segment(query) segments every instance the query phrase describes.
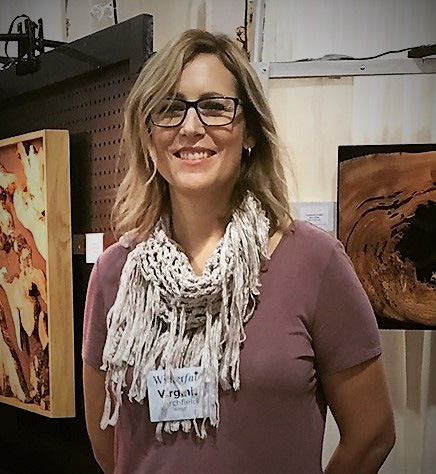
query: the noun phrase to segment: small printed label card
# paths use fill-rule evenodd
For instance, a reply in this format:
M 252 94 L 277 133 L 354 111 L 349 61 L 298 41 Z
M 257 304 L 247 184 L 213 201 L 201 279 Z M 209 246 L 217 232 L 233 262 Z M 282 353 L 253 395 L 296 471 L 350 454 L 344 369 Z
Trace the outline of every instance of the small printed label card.
M 297 216 L 301 219 L 309 222 L 316 226 L 329 232 L 334 232 L 335 228 L 335 217 L 336 203 L 332 202 L 295 202 L 292 206 Z
M 202 377 L 201 376 L 201 368 L 196 367 L 172 369 L 169 376 L 164 370 L 156 370 L 150 371 L 147 377 L 147 385 L 150 416 L 150 421 L 154 422 L 184 420 L 198 418 L 202 418 L 206 416 L 205 409 L 206 404 L 205 401 L 206 395 L 205 390 L 201 390 Z
M 99 256 L 103 253 L 104 247 L 104 233 L 86 233 L 85 236 L 85 259 L 86 263 L 96 263 Z

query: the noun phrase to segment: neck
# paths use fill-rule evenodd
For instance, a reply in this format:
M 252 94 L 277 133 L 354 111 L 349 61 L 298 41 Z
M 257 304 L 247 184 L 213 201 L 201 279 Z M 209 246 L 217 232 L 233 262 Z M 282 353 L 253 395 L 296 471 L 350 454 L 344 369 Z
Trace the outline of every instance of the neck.
M 227 218 L 230 205 L 230 194 L 227 196 L 222 196 L 218 199 L 214 196 L 188 196 L 177 193 L 171 193 L 172 225 L 173 237 L 179 244 L 190 258 L 193 258 L 201 252 L 212 253 L 218 242 L 224 234 L 227 223 Z

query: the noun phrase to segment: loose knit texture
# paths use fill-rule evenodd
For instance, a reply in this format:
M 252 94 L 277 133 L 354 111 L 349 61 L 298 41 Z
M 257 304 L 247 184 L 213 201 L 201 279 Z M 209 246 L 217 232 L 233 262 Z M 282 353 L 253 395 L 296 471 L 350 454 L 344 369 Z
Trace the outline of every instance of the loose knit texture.
M 194 429 L 198 437 L 206 437 L 206 420 L 215 428 L 219 423 L 219 387 L 225 390 L 238 390 L 240 386 L 239 364 L 240 346 L 245 339 L 244 325 L 252 316 L 260 286 L 260 272 L 262 263 L 267 257 L 269 222 L 259 201 L 249 192 L 241 204 L 235 211 L 215 251 L 207 262 L 201 277 L 195 274 L 185 253 L 168 235 L 169 221 L 161 217 L 149 238 L 130 252 L 122 271 L 118 292 L 114 303 L 107 316 L 107 336 L 104 348 L 101 369 L 106 371 L 106 396 L 104 410 L 100 425 L 102 429 L 117 423 L 128 369 L 132 367 L 132 381 L 127 394 L 129 401 L 144 402 L 147 396 L 147 376 L 150 370 L 163 369 L 169 376 L 172 368 L 201 367 L 207 415 L 198 426 L 197 420 L 166 421 L 157 424 L 155 437 L 162 442 L 162 430 L 170 434 L 181 429 L 186 433 Z

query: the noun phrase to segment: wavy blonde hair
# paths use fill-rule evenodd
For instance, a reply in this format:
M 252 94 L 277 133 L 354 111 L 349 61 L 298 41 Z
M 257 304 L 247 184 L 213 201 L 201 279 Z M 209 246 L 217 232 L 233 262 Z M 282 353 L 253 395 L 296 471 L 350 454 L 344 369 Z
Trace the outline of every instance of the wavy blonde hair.
M 125 107 L 125 120 L 123 134 L 123 150 L 128 167 L 127 172 L 118 189 L 112 215 L 112 228 L 117 239 L 127 232 L 140 240 L 145 240 L 161 215 L 170 209 L 168 184 L 157 170 L 151 139 L 149 114 L 163 98 L 174 95 L 184 67 L 198 55 L 203 53 L 216 55 L 236 79 L 238 96 L 244 104 L 243 109 L 247 130 L 256 143 L 250 155 L 244 150 L 242 154 L 240 175 L 233 192 L 231 213 L 238 206 L 247 190 L 251 190 L 261 202 L 271 224 L 270 234 L 288 227 L 292 220 L 289 209 L 286 180 L 278 136 L 270 108 L 265 97 L 259 80 L 244 52 L 238 45 L 225 35 L 194 29 L 185 32 L 168 43 L 146 62 L 127 99 Z

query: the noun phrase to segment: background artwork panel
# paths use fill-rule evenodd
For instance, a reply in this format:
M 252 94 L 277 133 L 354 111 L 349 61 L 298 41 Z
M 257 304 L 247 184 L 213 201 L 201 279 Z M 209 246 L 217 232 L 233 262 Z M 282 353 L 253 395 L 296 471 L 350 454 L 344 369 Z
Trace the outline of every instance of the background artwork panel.
M 53 130 L 44 130 L 0 141 L 0 401 L 51 417 L 74 416 L 73 318 L 72 295 L 72 268 L 69 175 L 69 131 Z
M 375 146 L 339 146 L 338 196 L 338 235 L 353 263 L 372 304 L 381 328 L 405 329 L 409 328 L 436 329 L 436 145 L 393 145 Z

